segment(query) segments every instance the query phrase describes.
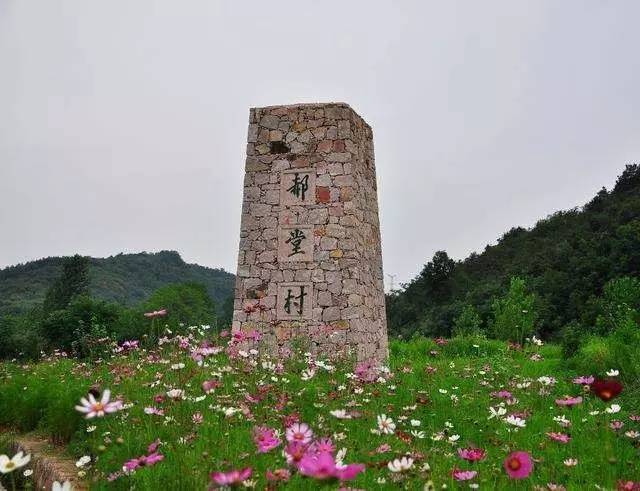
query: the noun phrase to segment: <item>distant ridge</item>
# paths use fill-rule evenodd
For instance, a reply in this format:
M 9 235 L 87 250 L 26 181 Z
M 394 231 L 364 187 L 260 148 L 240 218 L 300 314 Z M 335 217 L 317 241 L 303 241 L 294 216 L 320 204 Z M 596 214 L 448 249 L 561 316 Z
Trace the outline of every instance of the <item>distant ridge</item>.
M 235 276 L 225 270 L 186 263 L 177 251 L 163 251 L 155 253 L 120 254 L 106 258 L 90 258 L 90 291 L 92 296 L 130 306 L 145 300 L 158 288 L 171 283 L 196 282 L 204 284 L 219 309 L 233 291 Z M 9 267 L 0 270 L 0 317 L 7 314 L 21 314 L 42 303 L 47 290 L 61 271 L 63 257 L 49 257 Z

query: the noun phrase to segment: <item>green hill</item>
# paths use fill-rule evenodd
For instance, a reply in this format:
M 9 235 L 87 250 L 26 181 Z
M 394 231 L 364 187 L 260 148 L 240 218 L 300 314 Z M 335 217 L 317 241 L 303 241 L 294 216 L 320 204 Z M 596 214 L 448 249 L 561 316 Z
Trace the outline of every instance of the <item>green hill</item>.
M 106 258 L 90 258 L 90 294 L 98 298 L 130 306 L 145 300 L 158 288 L 171 283 L 196 282 L 204 284 L 219 310 L 227 298 L 232 294 L 234 285 L 234 275 L 223 270 L 185 263 L 176 251 L 163 251 L 156 253 L 120 254 Z M 47 290 L 61 271 L 63 257 L 50 257 L 10 267 L 0 270 L 0 316 L 7 314 L 21 314 L 42 303 Z
M 387 306 L 390 334 L 409 336 L 416 332 L 431 335 L 449 335 L 455 320 L 466 306 L 472 306 L 480 316 L 482 325 L 485 329 L 491 324 L 491 307 L 493 299 L 506 293 L 512 276 L 524 277 L 530 291 L 536 294 L 537 329 L 542 335 L 553 336 L 569 323 L 579 323 L 584 327 L 583 332 L 591 331 L 596 319 L 596 300 L 609 280 L 624 276 L 638 277 L 640 270 L 640 165 L 628 165 L 612 190 L 602 189 L 591 201 L 582 207 L 556 213 L 539 221 L 532 229 L 513 228 L 502 236 L 496 245 L 487 246 L 481 254 L 474 253 L 463 261 L 454 261 L 443 251 L 437 252 L 419 275 L 401 289 L 387 296 Z

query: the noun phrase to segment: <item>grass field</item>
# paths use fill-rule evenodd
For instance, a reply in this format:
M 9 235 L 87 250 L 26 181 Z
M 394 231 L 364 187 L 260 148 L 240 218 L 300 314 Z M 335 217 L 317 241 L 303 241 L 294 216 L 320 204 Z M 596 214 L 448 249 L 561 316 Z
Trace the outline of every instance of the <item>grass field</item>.
M 572 381 L 577 376 L 607 377 L 603 374 L 577 374 L 566 371 L 558 347 L 528 345 L 523 349 L 510 349 L 505 343 L 480 339 L 392 341 L 388 369 L 329 362 L 305 356 L 289 359 L 283 366 L 245 352 L 230 357 L 223 348 L 227 340 L 213 339 L 219 349 L 197 350 L 207 333 L 194 328 L 189 339 L 175 340 L 153 350 L 126 350 L 102 361 L 82 363 L 57 356 L 32 365 L 0 364 L 0 424 L 22 433 L 35 431 L 66 445 L 71 458 L 90 457 L 90 462 L 78 466 L 94 489 L 189 490 L 216 486 L 210 473 L 251 468 L 251 473 L 240 486 L 292 489 L 340 488 L 338 477 L 355 477 L 341 485 L 356 489 L 421 489 L 431 481 L 436 488 L 469 489 L 614 489 L 626 482 L 640 480 L 640 399 L 625 389 L 618 397 L 605 402 L 589 391 L 589 386 Z M 287 465 L 309 449 L 303 444 L 289 444 L 286 437 L 307 440 L 310 436 L 304 424 L 296 436 L 285 432 L 296 422 L 305 423 L 313 433 L 312 440 L 320 439 L 328 459 L 324 468 L 317 468 L 317 461 Z M 87 420 L 74 408 L 92 387 L 99 393 L 111 389 L 115 412 Z M 504 467 L 505 460 L 514 451 L 527 452 L 534 467 L 523 480 L 511 478 Z M 528 463 L 519 459 L 511 468 L 526 472 Z M 365 465 L 343 469 L 340 463 Z M 11 488 L 7 473 L 0 482 Z

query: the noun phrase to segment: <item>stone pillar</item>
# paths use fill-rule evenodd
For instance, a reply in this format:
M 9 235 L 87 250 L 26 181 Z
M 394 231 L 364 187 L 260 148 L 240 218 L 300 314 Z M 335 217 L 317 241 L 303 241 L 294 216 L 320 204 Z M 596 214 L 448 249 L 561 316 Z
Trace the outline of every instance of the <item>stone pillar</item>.
M 252 108 L 250 112 L 239 252 L 232 331 L 260 332 L 259 347 L 273 354 L 286 352 L 296 338 L 304 349 L 325 356 L 352 353 L 359 360 L 385 360 L 388 354 L 386 319 L 376 179 L 372 133 L 370 126 L 345 103 L 328 103 Z

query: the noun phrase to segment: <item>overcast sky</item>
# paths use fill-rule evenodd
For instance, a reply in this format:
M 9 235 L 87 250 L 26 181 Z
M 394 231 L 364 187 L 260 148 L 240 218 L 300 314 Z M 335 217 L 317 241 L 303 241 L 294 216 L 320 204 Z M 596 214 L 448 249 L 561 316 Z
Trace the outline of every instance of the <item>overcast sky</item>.
M 634 1 L 361 1 L 329 0 L 261 1 L 0 0 L 0 267 L 50 255 L 82 254 L 103 257 L 122 252 L 178 250 L 186 261 L 236 271 L 248 107 L 305 102 L 348 102 L 374 129 L 380 200 L 385 273 L 397 275 L 396 284 L 411 279 L 439 248 L 458 259 L 481 250 L 514 225 L 529 226 L 550 213 L 586 203 L 603 185 L 610 188 L 626 163 L 640 162 L 640 2 Z

